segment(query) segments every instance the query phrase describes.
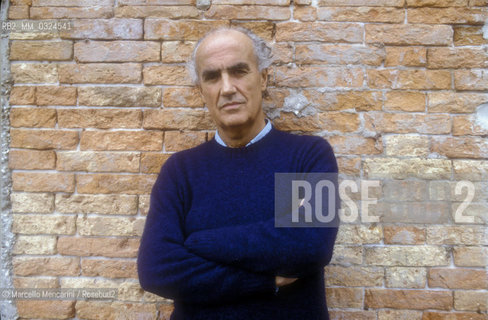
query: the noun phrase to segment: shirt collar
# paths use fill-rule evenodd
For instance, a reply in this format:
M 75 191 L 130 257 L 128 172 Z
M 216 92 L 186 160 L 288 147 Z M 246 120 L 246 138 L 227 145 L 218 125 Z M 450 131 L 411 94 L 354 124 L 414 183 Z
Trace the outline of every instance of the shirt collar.
M 271 131 L 272 127 L 271 120 L 270 122 L 267 118 L 266 120 L 266 124 L 264 128 L 248 143 L 247 142 L 246 147 L 260 140 L 267 134 Z M 215 134 L 215 138 L 216 142 L 223 146 L 227 147 L 226 143 L 223 141 L 218 132 L 218 129 Z

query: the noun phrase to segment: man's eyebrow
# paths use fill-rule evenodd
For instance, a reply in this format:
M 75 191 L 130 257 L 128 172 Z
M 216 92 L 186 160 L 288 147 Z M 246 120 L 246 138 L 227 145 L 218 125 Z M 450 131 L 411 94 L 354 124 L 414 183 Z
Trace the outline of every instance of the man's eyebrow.
M 241 62 L 234 65 L 226 69 L 230 71 L 243 70 L 250 70 L 250 68 L 248 64 L 244 62 Z M 207 78 L 218 74 L 220 71 L 220 69 L 207 69 L 202 72 L 202 76 L 203 78 Z
M 239 63 L 238 63 L 228 68 L 228 70 L 232 71 L 239 70 L 243 70 L 241 69 L 247 70 L 251 69 L 250 68 L 248 64 L 243 62 Z

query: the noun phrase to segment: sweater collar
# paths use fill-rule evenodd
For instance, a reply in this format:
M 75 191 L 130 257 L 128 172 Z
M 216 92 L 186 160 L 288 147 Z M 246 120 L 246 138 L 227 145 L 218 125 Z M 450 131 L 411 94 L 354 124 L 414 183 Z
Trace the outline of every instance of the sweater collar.
M 270 122 L 267 118 L 266 120 L 266 124 L 264 128 L 248 143 L 247 143 L 245 147 L 247 147 L 254 143 L 255 143 L 260 140 L 265 136 L 271 131 L 272 127 L 271 120 Z M 227 147 L 227 146 L 220 136 L 217 129 L 215 134 L 215 138 L 216 142 L 225 147 Z

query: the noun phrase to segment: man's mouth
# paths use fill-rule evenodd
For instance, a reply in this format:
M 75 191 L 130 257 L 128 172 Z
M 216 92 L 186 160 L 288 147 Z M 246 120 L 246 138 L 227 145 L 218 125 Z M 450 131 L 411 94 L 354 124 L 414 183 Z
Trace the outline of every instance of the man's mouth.
M 244 103 L 242 102 L 228 102 L 230 103 L 226 103 L 221 106 L 220 109 L 230 109 L 237 108 L 242 104 Z

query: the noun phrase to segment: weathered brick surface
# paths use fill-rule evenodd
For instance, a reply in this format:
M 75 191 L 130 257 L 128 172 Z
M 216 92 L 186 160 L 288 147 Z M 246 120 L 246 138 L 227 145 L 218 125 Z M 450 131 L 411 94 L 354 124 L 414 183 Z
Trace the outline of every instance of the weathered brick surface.
M 23 318 L 42 318 L 46 319 L 50 318 L 63 319 L 67 319 L 71 318 L 75 316 L 75 301 L 44 300 L 21 300 L 17 302 L 17 308 L 19 316 Z
M 10 48 L 10 60 L 52 60 L 54 61 L 59 60 L 71 60 L 73 52 L 73 45 L 71 41 L 22 41 L 13 41 Z
M 95 63 L 91 64 L 62 64 L 58 66 L 59 80 L 62 83 L 139 83 L 141 80 L 141 71 L 142 69 L 140 64 L 132 63 L 111 64 L 107 63 Z
M 83 41 L 74 43 L 74 56 L 77 61 L 84 62 L 143 62 L 160 61 L 160 44 L 153 41 Z
M 88 256 L 98 256 L 128 258 L 132 258 L 136 257 L 139 246 L 139 239 L 109 238 L 85 237 L 59 237 L 57 244 L 57 251 L 61 254 L 65 255 Z
M 51 108 L 12 108 L 10 115 L 10 123 L 11 127 L 20 127 L 43 128 L 54 128 L 56 124 L 56 110 Z
M 118 131 L 114 132 L 98 131 L 86 131 L 82 133 L 80 145 L 81 150 L 101 150 L 124 151 L 131 151 L 135 150 L 146 151 L 157 151 L 162 149 L 163 141 L 163 136 L 162 132 L 156 131 Z
M 110 193 L 131 194 L 149 194 L 156 179 L 155 175 L 127 175 L 105 174 L 79 174 L 77 177 L 77 191 L 83 193 L 95 194 L 99 193 L 106 194 Z
M 113 301 L 17 301 L 17 310 L 21 319 L 168 319 L 173 309 L 171 301 L 143 291 L 137 280 L 136 260 L 142 228 L 149 209 L 151 188 L 163 164 L 172 154 L 214 138 L 215 126 L 197 88 L 193 87 L 185 67 L 197 40 L 209 30 L 222 26 L 246 27 L 273 44 L 273 63 L 269 71 L 267 96 L 263 100 L 266 114 L 277 129 L 320 136 L 330 142 L 336 154 L 341 178 L 379 180 L 382 188 L 369 188 L 367 197 L 378 197 L 378 204 L 368 206 L 368 213 L 382 218 L 379 223 L 341 223 L 331 263 L 324 271 L 331 319 L 386 320 L 477 320 L 486 318 L 486 275 L 488 235 L 485 228 L 488 191 L 488 130 L 478 111 L 488 100 L 488 65 L 486 27 L 488 1 L 478 0 L 211 0 L 209 8 L 194 0 L 10 0 L 8 19 L 70 19 L 71 28 L 45 32 L 10 32 L 10 67 L 13 83 L 9 98 L 10 143 L 9 168 L 12 172 L 11 209 L 16 242 L 12 250 L 15 287 L 118 288 L 118 298 Z M 455 187 L 463 180 L 474 183 L 475 195 L 464 214 L 477 215 L 476 224 L 457 224 L 453 215 L 467 194 L 455 195 Z M 365 217 L 360 207 L 364 194 L 347 192 Z M 297 100 L 305 106 L 299 115 L 290 111 Z M 352 210 L 343 200 L 346 216 Z
M 139 107 L 158 107 L 161 103 L 161 91 L 159 88 L 147 87 L 81 87 L 78 92 L 79 96 L 78 100 L 80 105 L 95 106 Z
M 57 116 L 58 126 L 61 128 L 93 128 L 100 129 L 123 128 L 132 129 L 141 127 L 142 121 L 142 111 L 137 109 L 116 109 L 112 108 L 108 109 L 88 109 L 57 109 Z

